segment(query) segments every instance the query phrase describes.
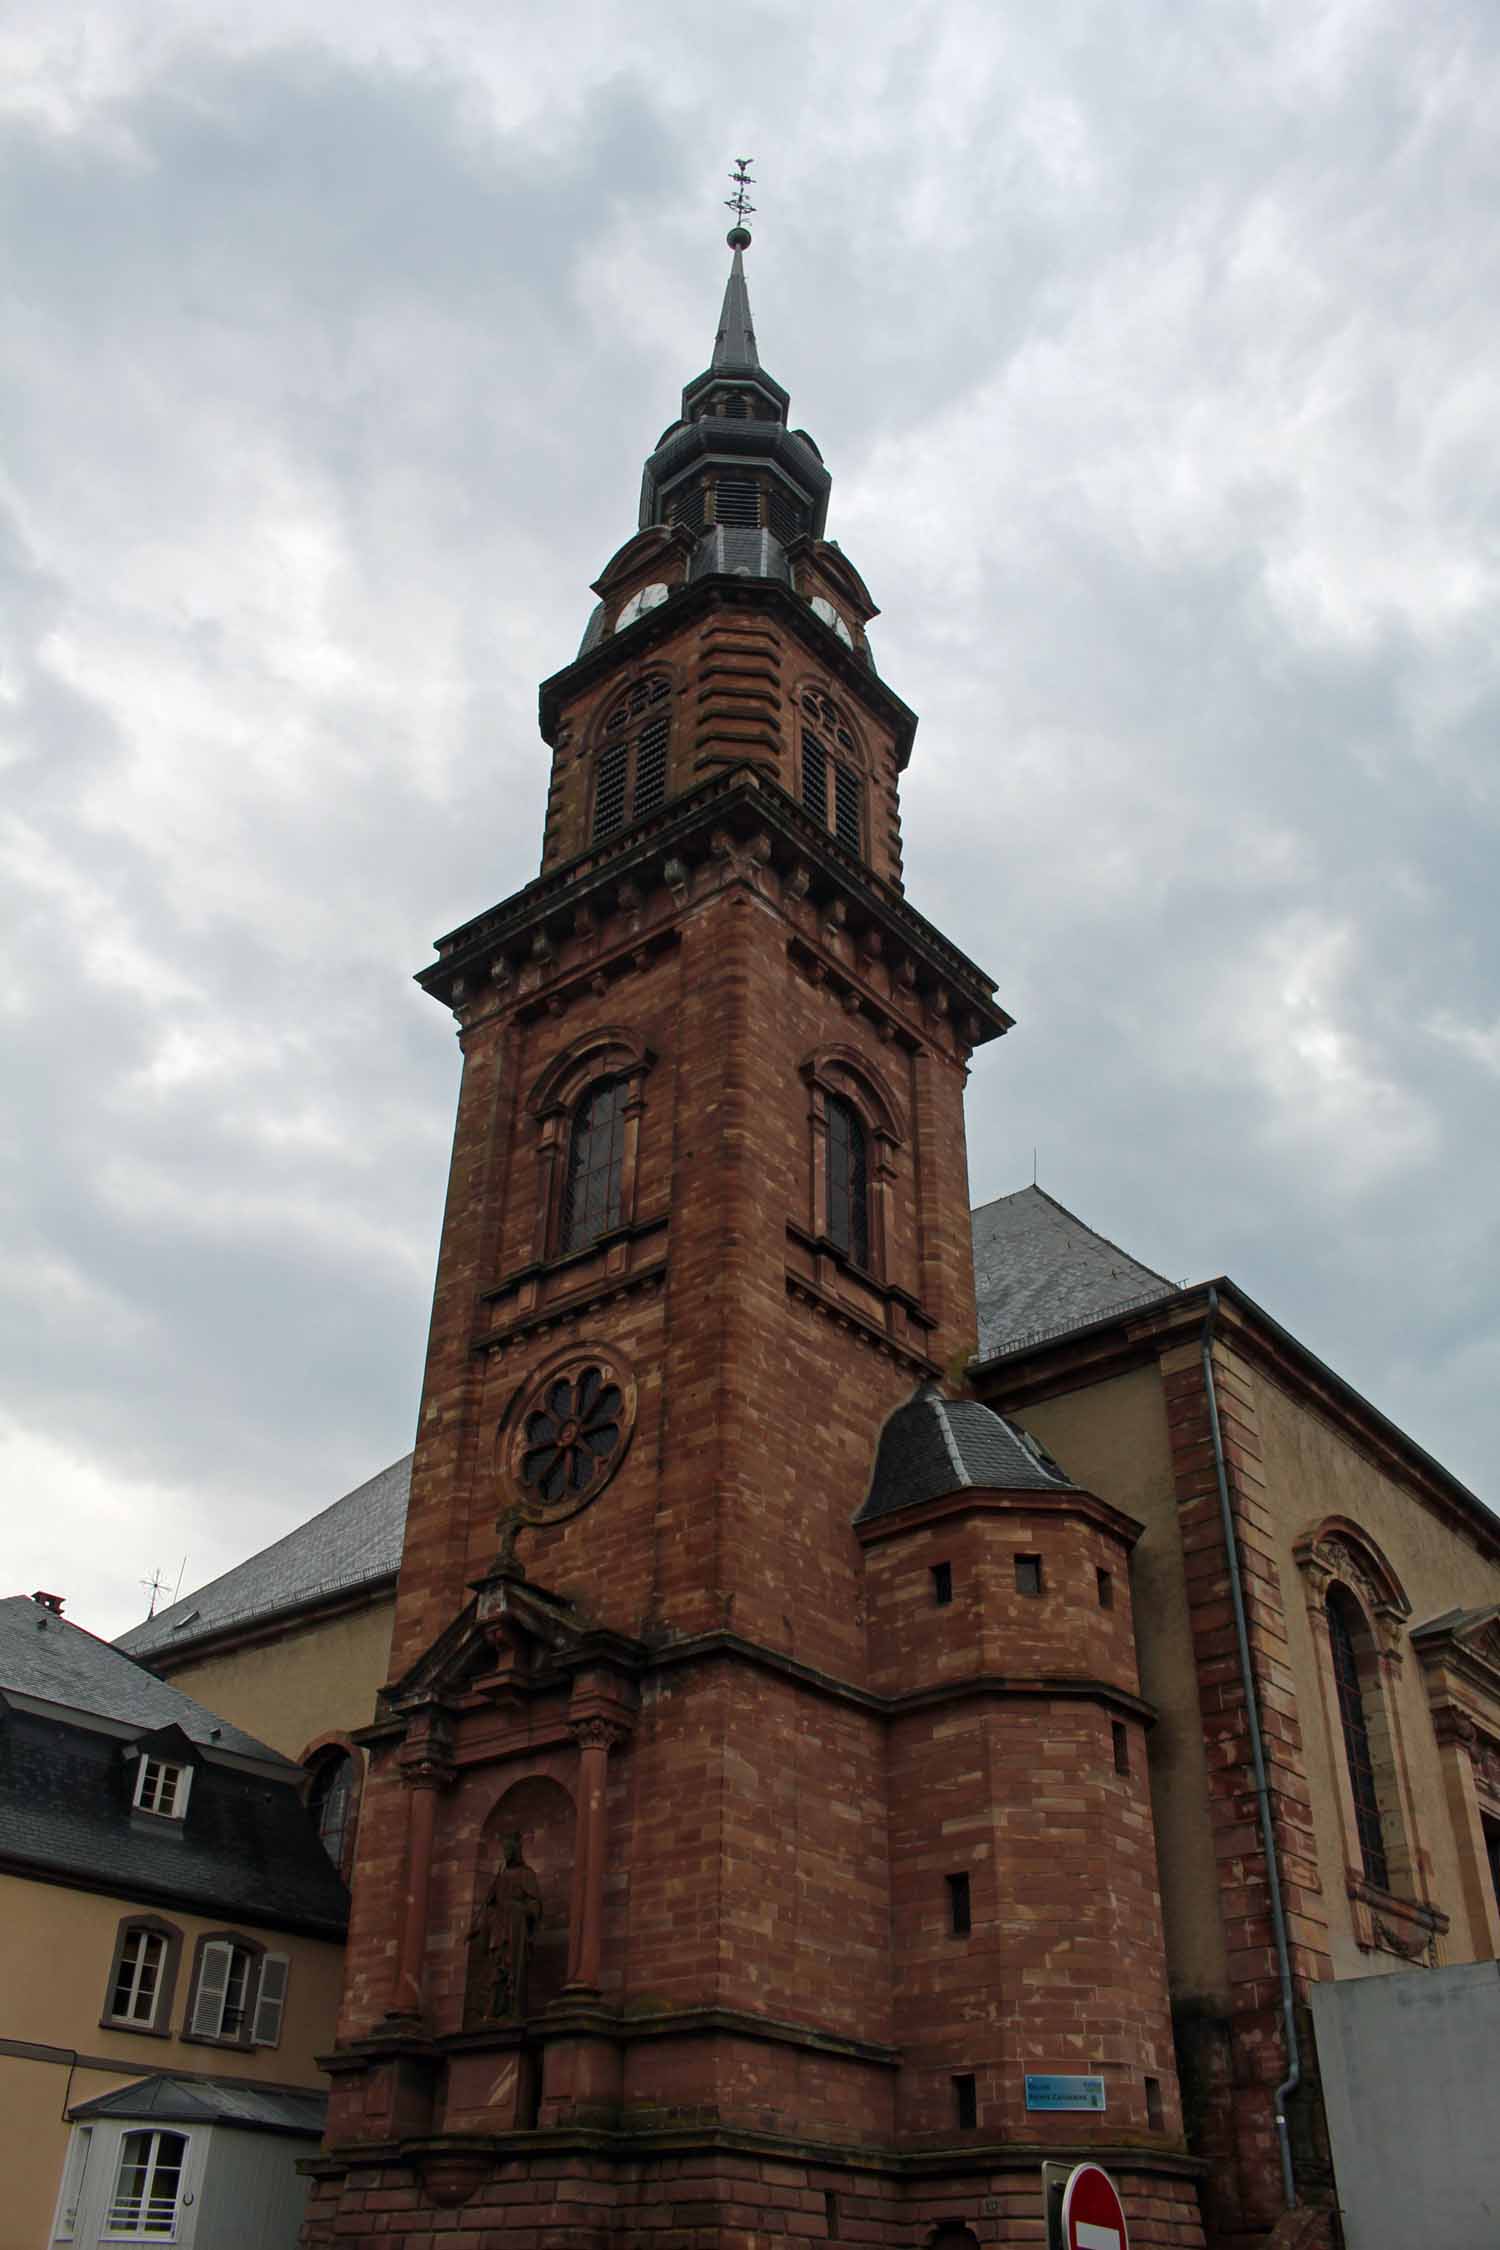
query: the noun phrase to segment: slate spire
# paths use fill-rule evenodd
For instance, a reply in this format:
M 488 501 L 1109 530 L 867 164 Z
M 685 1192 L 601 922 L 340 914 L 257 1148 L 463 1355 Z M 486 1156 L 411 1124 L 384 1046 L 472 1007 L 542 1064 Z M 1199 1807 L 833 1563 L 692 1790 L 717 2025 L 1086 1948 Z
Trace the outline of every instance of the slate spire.
M 732 267 L 727 283 L 711 361 L 713 370 L 736 369 L 759 369 L 759 363 L 742 254 L 751 239 L 748 229 L 738 226 L 730 230 L 727 240 L 733 251 Z

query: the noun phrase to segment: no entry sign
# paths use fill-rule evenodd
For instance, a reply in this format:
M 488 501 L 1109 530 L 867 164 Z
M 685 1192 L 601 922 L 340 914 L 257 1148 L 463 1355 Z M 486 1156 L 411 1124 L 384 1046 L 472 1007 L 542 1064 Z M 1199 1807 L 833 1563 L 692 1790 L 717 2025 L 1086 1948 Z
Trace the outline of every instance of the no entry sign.
M 1126 2221 L 1120 2198 L 1109 2176 L 1097 2165 L 1083 2164 L 1074 2169 L 1066 2182 L 1062 2206 L 1062 2239 L 1066 2250 L 1129 2250 Z

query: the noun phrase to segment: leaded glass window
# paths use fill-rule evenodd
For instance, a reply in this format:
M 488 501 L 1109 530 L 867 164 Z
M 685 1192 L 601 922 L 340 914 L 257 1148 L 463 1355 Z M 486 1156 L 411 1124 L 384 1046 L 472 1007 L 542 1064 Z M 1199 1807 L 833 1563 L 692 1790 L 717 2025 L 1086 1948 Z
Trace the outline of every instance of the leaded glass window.
M 851 1105 L 834 1096 L 826 1101 L 827 1233 L 837 1248 L 857 1266 L 869 1266 L 868 1175 L 865 1132 L 862 1121 Z
M 1329 1593 L 1326 1605 L 1337 1694 L 1346 1761 L 1353 1798 L 1357 1832 L 1366 1878 L 1383 1890 L 1389 1890 L 1389 1876 L 1356 1641 L 1362 1621 L 1349 1595 L 1336 1586 Z
M 579 1102 L 573 1116 L 562 1217 L 561 1246 L 564 1253 L 585 1248 L 621 1222 L 625 1116 L 628 1094 L 627 1080 L 615 1079 L 591 1087 Z

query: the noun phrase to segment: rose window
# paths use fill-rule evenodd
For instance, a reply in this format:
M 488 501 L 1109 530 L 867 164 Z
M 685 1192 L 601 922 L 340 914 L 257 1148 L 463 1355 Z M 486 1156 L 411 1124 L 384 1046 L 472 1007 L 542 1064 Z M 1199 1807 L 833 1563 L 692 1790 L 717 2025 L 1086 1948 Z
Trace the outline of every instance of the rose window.
M 621 1388 L 600 1365 L 591 1364 L 553 1379 L 546 1387 L 542 1402 L 526 1415 L 519 1466 L 520 1480 L 528 1494 L 550 1507 L 582 1500 L 608 1474 L 623 1439 L 625 1399 Z

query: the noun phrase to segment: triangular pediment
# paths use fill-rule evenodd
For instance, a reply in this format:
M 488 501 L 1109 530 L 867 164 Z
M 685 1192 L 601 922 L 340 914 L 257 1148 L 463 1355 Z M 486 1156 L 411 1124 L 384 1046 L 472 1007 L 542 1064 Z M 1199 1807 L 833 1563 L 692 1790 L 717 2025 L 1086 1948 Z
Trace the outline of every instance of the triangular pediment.
M 459 1703 L 469 1698 L 524 1694 L 544 1679 L 605 1658 L 616 1668 L 633 1671 L 646 1654 L 640 1645 L 604 1630 L 582 1615 L 570 1600 L 528 1580 L 514 1565 L 500 1565 L 474 1584 L 474 1598 L 382 1698 L 388 1708 L 399 1712 L 434 1703 Z

